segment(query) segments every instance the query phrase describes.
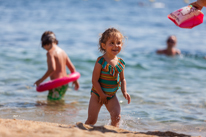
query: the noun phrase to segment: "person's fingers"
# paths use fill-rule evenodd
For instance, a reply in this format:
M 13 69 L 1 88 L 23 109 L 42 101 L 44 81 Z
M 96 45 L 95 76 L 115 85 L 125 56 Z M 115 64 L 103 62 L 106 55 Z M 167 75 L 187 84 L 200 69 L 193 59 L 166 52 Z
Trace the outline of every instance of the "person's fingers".
M 107 98 L 105 101 L 105 104 L 109 103 L 108 102 Z
M 35 82 L 34 85 L 36 85 L 38 87 L 39 86 L 38 82 Z
M 105 95 L 108 97 L 113 97 L 110 95 Z
M 79 89 L 78 85 L 75 85 L 75 90 L 78 90 Z
M 78 90 L 79 89 L 79 85 L 75 82 L 72 83 L 72 88 L 73 86 L 75 90 Z
M 108 102 L 107 97 L 104 103 L 107 104 Z M 111 98 L 113 96 L 109 95 L 106 95 L 106 96 Z
M 130 95 L 128 94 L 126 94 L 125 97 L 126 100 L 128 100 L 128 104 L 130 104 L 131 100 Z
M 99 99 L 99 104 L 101 104 L 101 99 Z
M 101 99 L 102 104 L 107 104 L 108 102 L 107 98 L 103 99 Z
M 129 94 L 128 96 L 128 104 L 130 104 L 131 100 L 131 98 Z
M 100 103 L 101 105 L 105 103 L 105 99 L 100 98 Z
M 126 100 L 127 98 L 127 94 L 123 94 L 123 95 L 125 98 Z
M 197 4 L 197 2 L 194 2 L 189 4 L 200 10 L 202 10 L 203 7 Z
M 104 100 L 106 99 L 102 100 L 102 104 L 105 104 L 106 100 Z
M 123 95 L 125 98 L 126 100 L 127 98 L 126 94 L 123 94 Z

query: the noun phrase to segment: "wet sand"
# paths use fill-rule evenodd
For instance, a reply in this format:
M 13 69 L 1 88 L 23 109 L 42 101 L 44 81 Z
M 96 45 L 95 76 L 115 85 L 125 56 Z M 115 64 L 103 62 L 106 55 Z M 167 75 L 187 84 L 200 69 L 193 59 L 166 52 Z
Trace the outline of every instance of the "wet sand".
M 90 126 L 79 122 L 74 125 L 67 125 L 55 123 L 42 122 L 34 121 L 23 120 L 11 119 L 0 119 L 0 136 L 3 137 L 27 137 L 25 136 L 34 137 L 85 137 L 135 137 L 191 137 L 190 135 L 180 134 L 168 131 L 166 132 L 155 131 L 142 133 L 144 132 L 133 132 L 126 130 L 107 125 L 105 126 Z

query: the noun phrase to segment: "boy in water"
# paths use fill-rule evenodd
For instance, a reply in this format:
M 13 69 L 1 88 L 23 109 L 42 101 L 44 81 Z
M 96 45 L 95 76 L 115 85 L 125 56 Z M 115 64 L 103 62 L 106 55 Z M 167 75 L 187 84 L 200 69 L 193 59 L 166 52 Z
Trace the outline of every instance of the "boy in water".
M 180 50 L 179 50 L 175 48 L 177 41 L 177 40 L 176 36 L 172 35 L 173 36 L 169 36 L 167 40 L 167 48 L 162 50 L 157 50 L 157 54 L 163 54 L 168 56 L 172 56 L 179 55 L 181 53 Z
M 58 42 L 55 35 L 52 31 L 47 31 L 45 32 L 44 32 L 41 38 L 42 47 L 46 50 L 47 50 L 47 61 L 48 69 L 42 78 L 41 78 L 34 83 L 37 86 L 50 76 L 51 81 L 52 80 L 59 78 L 61 78 L 67 76 L 66 69 L 66 65 L 71 72 L 71 73 L 75 72 L 75 68 L 74 66 L 67 55 L 61 48 L 57 46 Z M 67 88 L 68 88 L 68 84 L 67 84 L 60 87 L 50 90 L 49 89 L 48 99 L 51 100 L 61 100 L 66 92 Z M 75 86 L 75 90 L 78 90 L 79 86 L 79 85 L 78 81 L 74 81 L 73 83 Z

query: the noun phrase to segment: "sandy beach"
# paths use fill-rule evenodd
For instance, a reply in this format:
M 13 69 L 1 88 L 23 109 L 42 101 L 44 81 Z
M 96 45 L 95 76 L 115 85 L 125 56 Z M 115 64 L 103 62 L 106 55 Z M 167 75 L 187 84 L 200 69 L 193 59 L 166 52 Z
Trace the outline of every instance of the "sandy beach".
M 34 137 L 84 137 L 98 137 L 149 137 L 191 137 L 190 135 L 180 134 L 168 131 L 166 132 L 162 132 L 158 131 L 142 133 L 137 132 L 133 132 L 126 130 L 106 125 L 107 126 L 92 126 L 86 125 L 82 123 L 76 123 L 76 125 L 65 125 L 56 123 L 52 123 L 33 121 L 22 120 L 12 119 L 0 119 L 0 136 L 3 137 L 27 137 L 25 136 Z
M 191 29 L 183 29 L 175 25 L 168 17 L 170 13 L 188 5 L 189 0 L 171 0 L 36 0 L 32 1 L 28 0 L 0 0 L 0 34 L 1 32 L 0 42 L 0 137 L 37 136 L 50 136 L 48 137 L 63 136 L 129 136 L 199 136 L 206 137 L 206 82 L 206 38 L 204 38 L 206 31 L 206 16 L 203 23 Z M 118 29 L 125 37 L 124 43 L 117 57 L 122 58 L 125 63 L 124 77 L 126 81 L 126 88 L 131 97 L 131 103 L 129 104 L 123 95 L 120 86 L 118 92 L 116 93 L 121 109 L 120 129 L 108 126 L 111 121 L 110 114 L 104 104 L 99 113 L 97 122 L 94 127 L 87 126 L 83 124 L 88 117 L 88 108 L 91 96 L 93 70 L 98 57 L 103 55 L 99 50 L 99 39 L 104 31 L 112 27 Z M 58 46 L 65 51 L 70 60 L 75 67 L 75 71 L 79 72 L 81 76 L 79 79 L 80 86 L 79 90 L 75 90 L 71 83 L 62 101 L 47 102 L 48 91 L 42 92 L 37 92 L 34 83 L 44 75 L 48 71 L 47 52 L 42 46 L 41 36 L 46 31 L 50 31 L 54 32 L 58 41 Z M 167 40 L 170 35 L 175 35 L 177 39 L 175 48 L 181 51 L 181 55 L 173 56 L 158 55 L 156 51 L 167 49 L 168 43 L 174 43 Z M 201 10 L 206 15 L 206 6 Z M 44 82 L 50 81 L 48 77 Z M 71 71 L 67 68 L 68 75 Z

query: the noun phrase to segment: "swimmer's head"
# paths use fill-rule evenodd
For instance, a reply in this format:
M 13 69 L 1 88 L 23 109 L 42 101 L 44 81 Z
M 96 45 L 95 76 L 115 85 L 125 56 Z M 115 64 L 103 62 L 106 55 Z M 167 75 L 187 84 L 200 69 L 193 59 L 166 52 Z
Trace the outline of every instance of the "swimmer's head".
M 102 47 L 102 43 L 105 44 L 106 44 L 106 42 L 110 39 L 108 38 L 120 39 L 122 43 L 123 46 L 123 42 L 125 38 L 126 37 L 122 35 L 120 31 L 114 28 L 107 28 L 109 29 L 105 30 L 105 32 L 101 34 L 101 37 L 99 39 L 99 48 L 100 52 L 105 53 L 106 52 L 104 48 Z
M 167 40 L 167 46 L 170 48 L 172 48 L 176 46 L 177 40 L 176 36 L 172 35 L 173 36 L 169 36 Z
M 58 40 L 56 38 L 55 34 L 51 31 L 46 31 L 42 34 L 41 41 L 42 47 L 45 47 L 43 46 L 48 45 L 54 43 L 57 45 L 58 44 Z

